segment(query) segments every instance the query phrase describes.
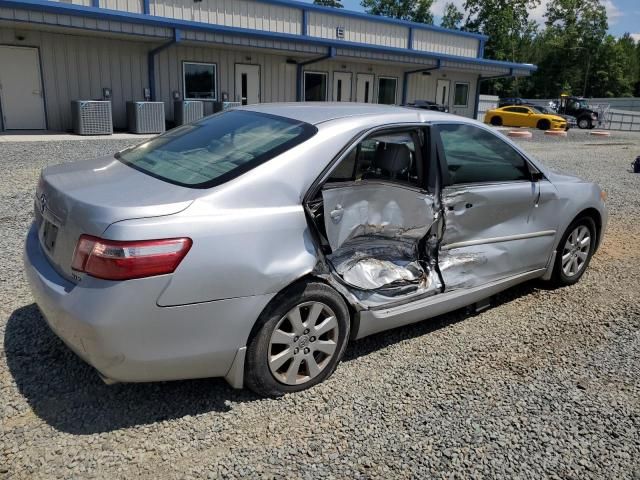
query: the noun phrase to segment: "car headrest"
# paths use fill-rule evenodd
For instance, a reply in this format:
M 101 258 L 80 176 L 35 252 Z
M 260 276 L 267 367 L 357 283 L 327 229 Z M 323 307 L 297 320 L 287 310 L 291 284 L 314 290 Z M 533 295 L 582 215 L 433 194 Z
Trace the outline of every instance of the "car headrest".
M 396 178 L 398 174 L 406 174 L 411 164 L 411 153 L 408 147 L 404 144 L 390 143 L 385 143 L 378 146 L 372 164 L 374 170 L 380 170 L 391 178 Z

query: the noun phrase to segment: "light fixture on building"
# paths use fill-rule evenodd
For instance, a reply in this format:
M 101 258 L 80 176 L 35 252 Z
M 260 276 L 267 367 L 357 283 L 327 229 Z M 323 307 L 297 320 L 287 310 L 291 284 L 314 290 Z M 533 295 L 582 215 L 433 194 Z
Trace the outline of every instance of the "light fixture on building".
M 180 92 L 176 90 L 175 89 L 172 93 L 172 96 L 175 101 L 180 100 Z
M 247 56 L 246 55 L 245 60 L 249 62 L 250 60 L 251 62 L 252 58 L 251 56 Z
M 150 101 L 151 99 L 151 93 L 149 88 L 143 88 L 143 97 L 145 101 Z
M 428 71 L 424 71 L 423 70 L 422 75 L 426 76 L 430 76 L 431 74 L 432 73 Z
M 296 64 L 298 63 L 295 59 L 289 58 L 286 59 L 286 64 L 298 65 Z
M 103 100 L 110 100 L 112 95 L 112 92 L 110 87 L 103 87 L 102 92 Z

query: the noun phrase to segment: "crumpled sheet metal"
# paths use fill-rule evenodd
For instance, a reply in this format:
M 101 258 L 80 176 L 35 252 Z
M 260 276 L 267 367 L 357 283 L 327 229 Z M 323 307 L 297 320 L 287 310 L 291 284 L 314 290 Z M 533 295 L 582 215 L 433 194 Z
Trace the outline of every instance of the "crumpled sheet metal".
M 362 301 L 379 297 L 374 303 L 383 303 L 391 297 L 409 294 L 422 294 L 430 290 L 437 291 L 441 286 L 437 274 L 429 269 L 422 266 L 417 260 L 418 254 L 415 241 L 409 240 L 389 239 L 382 237 L 357 237 L 346 244 L 337 252 L 326 257 L 345 283 L 355 288 L 354 293 Z
M 401 186 L 372 183 L 325 189 L 322 193 L 325 210 L 325 228 L 331 249 L 335 252 L 346 242 L 358 237 L 372 235 L 390 238 L 410 238 L 418 240 L 426 235 L 434 220 L 433 199 L 431 195 L 411 190 Z M 330 214 L 338 205 L 343 207 L 340 218 L 332 218 Z

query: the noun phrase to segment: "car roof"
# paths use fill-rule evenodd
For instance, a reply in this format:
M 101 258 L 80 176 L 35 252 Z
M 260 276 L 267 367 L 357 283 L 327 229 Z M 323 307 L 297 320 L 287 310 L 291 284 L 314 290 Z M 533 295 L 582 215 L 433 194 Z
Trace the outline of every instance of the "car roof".
M 464 117 L 435 111 L 423 110 L 412 108 L 387 105 L 343 102 L 302 102 L 300 103 L 266 103 L 240 107 L 236 107 L 239 109 L 280 116 L 316 125 L 324 122 L 357 116 L 362 117 L 369 117 L 379 119 L 393 115 L 394 121 L 421 122 L 427 122 L 433 120 L 455 120 L 461 122 L 468 120 Z

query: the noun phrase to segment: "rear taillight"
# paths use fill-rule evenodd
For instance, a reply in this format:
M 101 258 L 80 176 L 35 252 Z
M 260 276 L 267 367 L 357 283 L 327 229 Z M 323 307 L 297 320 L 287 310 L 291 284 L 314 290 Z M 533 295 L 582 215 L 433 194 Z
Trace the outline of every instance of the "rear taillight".
M 82 234 L 76 247 L 72 264 L 72 269 L 100 279 L 113 280 L 124 280 L 173 273 L 191 247 L 192 241 L 188 238 L 179 238 L 156 240 L 132 241 L 118 241 L 108 240 Z

